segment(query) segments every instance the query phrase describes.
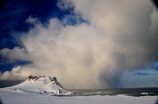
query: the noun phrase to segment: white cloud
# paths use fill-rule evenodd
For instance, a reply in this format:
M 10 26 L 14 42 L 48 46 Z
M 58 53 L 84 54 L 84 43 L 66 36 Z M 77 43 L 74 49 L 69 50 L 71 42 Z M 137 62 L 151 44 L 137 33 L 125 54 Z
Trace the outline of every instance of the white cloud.
M 60 20 L 54 18 L 50 20 L 47 28 L 43 26 L 40 22 L 32 22 L 36 23 L 34 28 L 30 29 L 29 32 L 25 33 L 21 39 L 21 40 L 24 45 L 25 49 L 16 47 L 13 49 L 4 49 L 0 51 L 1 54 L 11 60 L 25 60 L 34 62 L 28 66 L 19 66 L 18 69 L 14 69 L 10 72 L 6 72 L 1 75 L 1 79 L 7 79 L 11 78 L 16 79 L 16 78 L 25 77 L 30 74 L 47 75 L 52 76 L 56 76 L 63 85 L 67 88 L 95 88 L 116 87 L 117 83 L 119 83 L 119 78 L 122 74 L 125 69 L 132 70 L 136 68 L 140 68 L 145 67 L 146 64 L 154 62 L 154 58 L 158 51 L 157 45 L 158 47 L 157 40 L 153 35 L 150 35 L 155 31 L 150 31 L 149 28 L 157 21 L 157 17 L 155 15 L 153 24 L 152 21 L 151 23 L 153 15 L 149 15 L 153 12 L 153 6 L 150 1 L 146 0 L 131 0 L 110 1 L 102 0 L 98 1 L 92 0 L 91 1 L 85 0 L 68 0 L 68 2 L 74 4 L 76 14 L 81 13 L 84 19 L 89 20 L 89 24 L 86 23 L 78 24 L 74 26 L 66 25 L 68 26 L 63 26 Z M 69 4 L 65 4 L 64 9 L 69 8 Z M 35 21 L 30 16 L 29 21 Z M 63 3 L 68 3 L 65 1 L 59 1 Z M 57 5 L 60 7 L 62 5 Z
M 0 80 L 22 80 L 26 79 L 26 76 L 27 78 L 30 74 L 31 76 L 33 72 L 34 73 L 38 71 L 31 66 L 27 65 L 24 66 L 16 66 L 10 71 L 11 72 L 7 71 L 3 73 L 1 72 L 0 76 Z
M 158 32 L 158 21 L 157 23 L 158 19 L 158 12 L 156 8 L 153 8 L 153 10 L 151 14 L 151 27 L 150 28 L 153 33 L 153 34 L 155 37 Z
M 10 59 L 9 62 L 14 62 L 16 60 L 22 60 L 26 61 L 30 60 L 30 58 L 29 60 L 30 56 L 28 56 L 27 51 L 23 48 L 15 47 L 12 49 L 5 48 L 1 50 L 0 49 L 0 54 L 4 57 L 6 57 Z

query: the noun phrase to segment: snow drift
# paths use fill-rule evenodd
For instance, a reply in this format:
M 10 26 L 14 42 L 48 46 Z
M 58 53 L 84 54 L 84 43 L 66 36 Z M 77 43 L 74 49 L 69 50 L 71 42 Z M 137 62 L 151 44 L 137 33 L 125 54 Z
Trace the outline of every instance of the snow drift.
M 27 80 L 22 83 L 21 84 L 10 87 L 7 88 L 9 88 L 19 92 L 35 93 L 50 95 L 72 95 L 73 93 L 64 89 L 62 85 L 58 82 L 56 77 L 40 76 L 35 76 L 31 75 L 29 76 L 28 76 Z

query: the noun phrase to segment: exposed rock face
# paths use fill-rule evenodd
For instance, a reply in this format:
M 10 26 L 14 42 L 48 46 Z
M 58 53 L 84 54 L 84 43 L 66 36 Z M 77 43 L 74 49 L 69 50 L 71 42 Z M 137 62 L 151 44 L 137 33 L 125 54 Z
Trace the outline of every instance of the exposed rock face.
M 44 81 L 48 80 L 49 77 L 50 82 L 53 82 L 61 88 L 63 88 L 64 89 L 62 85 L 58 82 L 56 77 L 52 77 L 42 76 L 35 76 L 31 75 L 29 76 L 28 76 L 27 80 L 32 81 L 30 80 L 36 81 L 37 81 L 37 80 L 42 78 L 43 79 L 44 78 L 43 82 Z

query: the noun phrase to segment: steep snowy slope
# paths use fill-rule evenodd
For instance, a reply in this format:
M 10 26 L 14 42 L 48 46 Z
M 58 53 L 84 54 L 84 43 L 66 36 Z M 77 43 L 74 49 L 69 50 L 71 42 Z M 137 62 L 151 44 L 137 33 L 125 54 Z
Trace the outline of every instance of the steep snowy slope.
M 27 79 L 27 80 L 20 84 L 15 86 L 9 87 L 7 88 L 23 93 L 21 92 L 34 93 L 44 94 L 48 95 L 46 94 L 51 95 L 72 95 L 72 92 L 68 91 L 65 89 L 63 87 L 57 80 L 56 77 L 40 76 L 36 76 L 30 75 Z

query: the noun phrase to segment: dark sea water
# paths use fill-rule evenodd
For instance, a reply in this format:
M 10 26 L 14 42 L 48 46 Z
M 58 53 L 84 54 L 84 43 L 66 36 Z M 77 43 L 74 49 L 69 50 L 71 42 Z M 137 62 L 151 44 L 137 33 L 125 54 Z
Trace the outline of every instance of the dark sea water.
M 68 91 L 72 91 L 74 94 L 74 96 L 96 96 L 94 95 L 109 96 L 121 95 L 130 96 L 137 96 L 135 97 L 144 96 L 158 96 L 158 88 L 126 88 L 122 89 L 77 89 L 79 90 L 73 89 L 75 90 L 71 89 Z

